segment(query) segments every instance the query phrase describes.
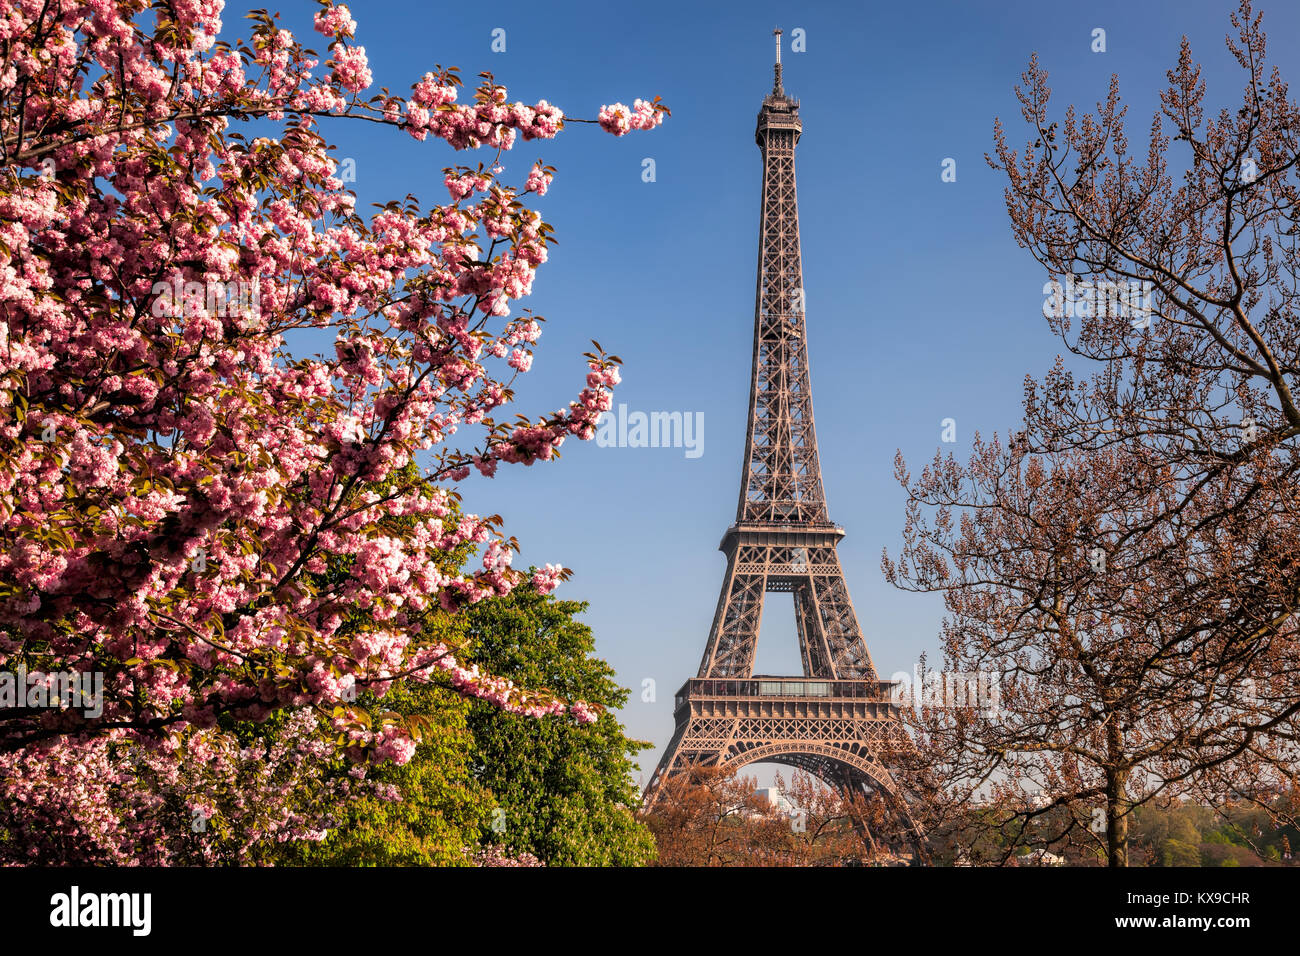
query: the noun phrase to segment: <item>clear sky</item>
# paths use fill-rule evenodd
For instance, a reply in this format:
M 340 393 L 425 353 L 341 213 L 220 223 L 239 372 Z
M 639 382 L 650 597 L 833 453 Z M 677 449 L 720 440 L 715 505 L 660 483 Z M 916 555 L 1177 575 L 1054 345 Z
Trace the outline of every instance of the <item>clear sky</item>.
M 797 155 L 810 357 L 820 453 L 831 517 L 848 531 L 838 551 L 869 646 L 881 675 L 911 670 L 922 650 L 937 651 L 940 599 L 896 591 L 882 580 L 880 550 L 897 551 L 904 497 L 892 474 L 897 449 L 917 471 L 940 448 L 963 457 L 975 432 L 1004 434 L 1018 422 L 1024 376 L 1045 372 L 1060 348 L 1041 315 L 1045 274 L 1011 238 L 999 177 L 983 162 L 999 115 L 1018 146 L 1026 137 L 1012 90 L 1034 50 L 1050 73 L 1056 119 L 1070 102 L 1092 108 L 1117 72 L 1129 111 L 1130 146 L 1139 151 L 1184 33 L 1205 70 L 1209 105 L 1238 107 L 1243 77 L 1222 43 L 1236 2 L 1043 2 L 950 0 L 897 3 L 563 3 L 439 4 L 363 0 L 350 4 L 377 83 L 400 93 L 435 63 L 459 66 L 467 81 L 490 69 L 518 100 L 548 99 L 573 116 L 593 118 L 603 104 L 661 95 L 673 113 L 661 129 L 615 139 L 593 127 L 572 125 L 554 142 L 520 143 L 503 165 L 520 183 L 538 157 L 559 168 L 554 184 L 537 205 L 560 239 L 525 304 L 548 318 L 532 371 L 521 379 L 518 410 L 532 416 L 564 407 L 581 388 L 591 338 L 626 360 L 615 400 L 633 411 L 679 411 L 704 416 L 702 454 L 688 459 L 684 449 L 605 447 L 569 440 L 559 462 L 501 468 L 494 480 L 473 476 L 461 486 L 470 510 L 501 515 L 524 549 L 516 565 L 562 563 L 577 573 L 556 595 L 588 601 L 599 652 L 634 693 L 622 716 L 630 734 L 657 745 L 640 758 L 645 779 L 672 732 L 672 694 L 697 669 L 726 567 L 717 545 L 736 513 L 751 359 L 761 161 L 753 137 L 756 113 L 771 84 L 772 28 L 785 29 L 785 89 L 800 100 L 804 131 Z M 426 203 L 446 202 L 442 167 L 488 159 L 364 124 L 331 123 L 324 133 L 356 165 L 359 206 L 414 194 Z M 760 673 L 799 672 L 790 596 L 769 595 L 757 659 Z M 1300 4 L 1262 2 L 1272 61 L 1296 80 Z M 280 0 L 285 25 L 305 35 L 315 4 Z M 237 0 L 226 13 L 227 31 L 244 36 Z M 941 422 L 954 417 L 958 442 L 941 445 Z M 946 158 L 956 160 L 956 182 L 940 180 Z M 1106 52 L 1092 52 L 1095 28 L 1105 29 Z M 789 48 L 793 29 L 804 30 L 805 52 Z M 505 52 L 491 50 L 496 29 L 505 30 Z M 654 160 L 655 182 L 642 181 L 646 158 Z M 645 680 L 654 680 L 654 702 L 642 701 Z

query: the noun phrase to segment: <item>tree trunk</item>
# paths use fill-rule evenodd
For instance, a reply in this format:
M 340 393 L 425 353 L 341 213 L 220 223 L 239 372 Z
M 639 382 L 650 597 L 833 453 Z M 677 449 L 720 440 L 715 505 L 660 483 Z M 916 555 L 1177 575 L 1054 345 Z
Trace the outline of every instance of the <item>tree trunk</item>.
M 1107 772 L 1107 834 L 1108 866 L 1113 867 L 1128 867 L 1128 826 L 1131 807 L 1126 788 L 1128 769 L 1112 770 Z

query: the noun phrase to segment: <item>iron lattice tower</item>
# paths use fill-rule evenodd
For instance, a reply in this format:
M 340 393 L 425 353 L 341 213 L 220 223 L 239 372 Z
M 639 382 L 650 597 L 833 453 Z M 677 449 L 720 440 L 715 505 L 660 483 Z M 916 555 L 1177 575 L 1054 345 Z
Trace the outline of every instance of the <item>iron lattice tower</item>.
M 649 806 L 662 796 L 665 780 L 696 765 L 741 766 L 762 760 L 803 768 L 843 792 L 863 794 L 888 806 L 901 834 L 918 837 L 889 770 L 889 755 L 908 745 L 890 682 L 879 680 L 847 589 L 836 548 L 845 531 L 828 518 L 819 461 L 810 386 L 794 158 L 802 128 L 797 101 L 784 94 L 778 29 L 774 85 L 758 113 L 756 135 L 763 163 L 753 355 L 748 424 L 736 521 L 719 544 L 729 563 L 697 677 L 687 681 L 675 697 L 675 732 L 647 788 L 644 802 Z M 753 668 L 765 595 L 770 592 L 792 593 L 803 677 L 755 676 Z

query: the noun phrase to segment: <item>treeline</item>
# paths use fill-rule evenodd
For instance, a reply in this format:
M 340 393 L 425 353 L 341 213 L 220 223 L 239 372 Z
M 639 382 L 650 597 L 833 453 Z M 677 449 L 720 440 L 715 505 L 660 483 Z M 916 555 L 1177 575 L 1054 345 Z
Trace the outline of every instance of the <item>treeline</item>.
M 1163 867 L 1190 866 L 1264 866 L 1295 865 L 1294 850 L 1300 840 L 1300 830 L 1287 821 L 1294 814 L 1281 797 L 1271 807 L 1260 807 L 1256 801 L 1227 800 L 1214 807 L 1188 800 L 1133 807 L 1128 836 L 1130 866 Z M 1059 807 L 1041 809 L 1031 825 L 1021 827 L 1016 809 L 986 806 L 973 807 L 962 824 L 931 834 L 935 865 L 1048 865 L 1095 866 L 1107 863 L 1105 834 L 1093 828 L 1095 839 L 1092 846 L 1052 838 L 1052 834 L 1088 826 L 1089 820 L 1071 819 L 1069 810 Z
M 770 799 L 771 790 L 758 791 L 756 778 L 728 769 L 697 767 L 664 781 L 653 803 L 642 814 L 656 841 L 658 866 L 876 866 L 905 864 L 911 856 L 889 842 L 888 829 L 878 807 L 857 794 L 842 794 L 806 772 L 794 770 L 788 781 L 779 773 L 775 777 L 777 801 Z
M 788 784 L 779 772 L 776 777 L 777 802 L 750 777 L 733 770 L 702 767 L 664 782 L 662 794 L 643 816 L 657 842 L 658 866 L 883 866 L 914 864 L 913 848 L 898 843 L 879 805 L 856 794 L 845 797 L 808 773 L 793 771 Z M 1188 801 L 1143 805 L 1132 809 L 1129 866 L 1295 866 L 1294 849 L 1300 841 L 1300 830 L 1284 821 L 1291 815 L 1285 805 L 1265 809 L 1254 802 L 1226 801 L 1216 808 Z M 965 819 L 929 835 L 930 864 L 940 866 L 1098 866 L 1107 863 L 1104 834 L 1098 833 L 1092 846 L 1051 839 L 1053 834 L 1091 822 L 1069 819 L 1069 808 L 1040 806 L 1025 827 L 1020 807 L 999 807 L 986 803 L 969 806 Z

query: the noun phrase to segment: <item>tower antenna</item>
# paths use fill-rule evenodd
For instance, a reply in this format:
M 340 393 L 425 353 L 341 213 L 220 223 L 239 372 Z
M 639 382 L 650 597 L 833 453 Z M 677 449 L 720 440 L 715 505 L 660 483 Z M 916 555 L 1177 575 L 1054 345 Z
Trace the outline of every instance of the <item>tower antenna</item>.
M 781 42 L 782 30 L 778 28 L 773 31 L 775 39 L 776 55 L 774 73 L 774 84 L 773 91 L 775 95 L 783 95 L 781 53 Z

